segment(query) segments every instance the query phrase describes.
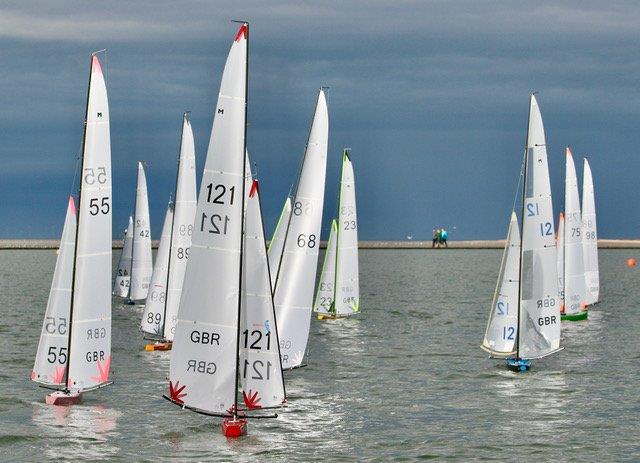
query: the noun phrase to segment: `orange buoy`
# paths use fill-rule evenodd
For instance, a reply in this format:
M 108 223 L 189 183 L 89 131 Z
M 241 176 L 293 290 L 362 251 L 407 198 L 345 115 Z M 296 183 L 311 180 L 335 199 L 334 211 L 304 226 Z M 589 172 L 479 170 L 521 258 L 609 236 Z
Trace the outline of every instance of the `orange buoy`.
M 634 258 L 631 258 L 627 259 L 627 266 L 630 268 L 636 267 L 637 263 L 637 260 Z

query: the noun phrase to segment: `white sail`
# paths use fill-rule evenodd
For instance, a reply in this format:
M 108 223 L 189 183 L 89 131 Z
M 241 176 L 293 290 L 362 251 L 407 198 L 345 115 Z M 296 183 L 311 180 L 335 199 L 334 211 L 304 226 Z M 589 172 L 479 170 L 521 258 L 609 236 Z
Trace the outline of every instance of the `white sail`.
M 336 262 L 336 277 L 334 306 L 336 315 L 350 315 L 360 311 L 358 255 L 358 242 L 355 185 L 353 166 L 347 150 L 344 151 L 340 188 Z
M 247 47 L 247 25 L 243 23 L 232 45 L 225 65 L 198 200 L 190 254 L 186 270 L 171 355 L 169 393 L 173 402 L 211 413 L 225 413 L 236 404 L 240 289 L 244 172 Z
M 130 215 L 128 226 L 124 233 L 123 246 L 118 264 L 116 277 L 114 281 L 113 292 L 114 295 L 125 298 L 129 296 L 131 266 L 132 260 L 133 234 L 133 219 Z
M 67 359 L 69 318 L 73 272 L 73 262 L 76 232 L 76 211 L 74 199 L 70 196 L 57 259 L 47 305 L 31 379 L 36 382 L 48 385 L 64 385 L 65 374 Z
M 112 264 L 112 199 L 109 113 L 106 86 L 101 67 L 97 57 L 93 56 L 86 118 L 77 237 L 71 315 L 69 363 L 67 387 L 75 391 L 95 387 L 108 381 L 111 359 L 111 286 Z
M 260 203 L 258 182 L 251 177 L 250 164 L 247 157 L 245 190 L 247 194 L 246 205 L 243 257 L 243 280 L 241 324 L 240 333 L 239 359 L 241 386 L 244 404 L 248 409 L 280 407 L 285 401 L 285 394 L 273 297 L 271 289 L 270 275 Z
M 197 203 L 194 138 L 187 112 L 183 117 L 182 133 L 175 196 L 175 206 L 172 230 L 171 253 L 169 269 L 168 290 L 166 305 L 166 319 L 163 326 L 163 338 L 168 341 L 172 341 L 174 336 L 185 272 L 190 253 L 190 249 Z
M 174 213 L 172 204 L 170 203 L 167 208 L 153 272 L 149 292 L 146 300 L 141 322 L 140 331 L 160 337 L 163 329 L 169 261 L 169 257 L 171 242 L 171 229 Z
M 268 255 L 272 278 L 272 290 L 275 290 L 275 284 L 279 270 L 282 257 L 284 244 L 291 214 L 291 198 L 287 197 L 277 223 L 268 248 Z
M 557 260 L 554 233 L 554 223 L 545 138 L 542 119 L 536 97 L 531 94 L 527 146 L 527 160 L 525 181 L 522 235 L 522 249 L 520 303 L 518 338 L 518 357 L 526 359 L 536 358 L 550 354 L 560 348 L 560 307 L 557 288 Z
M 599 288 L 600 290 L 599 274 L 596 215 L 594 190 L 592 174 L 588 160 L 584 158 L 583 183 L 582 199 L 583 247 L 583 251 L 585 270 L 587 304 L 593 304 L 599 301 Z
M 498 286 L 493 301 L 490 314 L 485 333 L 482 348 L 496 357 L 506 357 L 514 354 L 518 320 L 518 306 L 520 243 L 520 235 L 517 216 L 512 212 L 507 238 L 498 280 Z
M 134 301 L 146 299 L 149 289 L 150 282 L 153 269 L 151 237 L 147 185 L 145 172 L 142 163 L 138 161 L 138 169 L 134 223 L 134 228 L 132 258 L 132 265 L 129 298 Z
M 281 349 L 283 368 L 288 369 L 301 365 L 307 345 L 315 285 L 324 196 L 328 138 L 328 114 L 324 91 L 320 89 L 299 178 L 292 204 L 292 212 L 285 240 L 283 255 L 276 283 L 274 296 Z
M 558 289 L 558 295 L 561 306 L 562 307 L 564 303 L 564 243 L 565 223 L 564 214 L 561 212 L 559 215 L 558 230 L 556 238 L 557 258 Z
M 335 280 L 336 254 L 337 230 L 337 220 L 332 220 L 330 233 L 325 252 L 320 279 L 318 283 L 314 305 L 314 311 L 320 314 L 334 314 Z
M 584 311 L 586 306 L 585 297 L 586 290 L 583 258 L 582 219 L 580 207 L 577 177 L 571 151 L 567 147 L 566 155 L 565 198 L 564 256 L 564 313 L 569 316 Z

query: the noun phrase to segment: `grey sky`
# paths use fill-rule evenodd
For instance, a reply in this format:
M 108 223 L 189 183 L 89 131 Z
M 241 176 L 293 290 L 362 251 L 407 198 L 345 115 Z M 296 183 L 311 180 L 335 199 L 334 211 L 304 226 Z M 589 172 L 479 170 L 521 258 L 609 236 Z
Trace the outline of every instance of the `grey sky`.
M 173 184 L 181 113 L 191 109 L 199 164 L 203 164 L 221 72 L 235 28 L 228 20 L 236 18 L 251 20 L 249 146 L 261 180 L 267 226 L 270 231 L 295 175 L 304 146 L 317 87 L 329 85 L 330 151 L 324 229 L 334 208 L 341 147 L 352 147 L 358 192 L 361 238 L 392 239 L 411 235 L 428 238 L 434 225 L 457 226 L 452 238 L 498 238 L 505 235 L 520 166 L 529 90 L 537 90 L 545 122 L 557 216 L 561 203 L 565 144 L 571 144 L 577 159 L 588 153 L 595 178 L 600 237 L 637 237 L 640 213 L 637 190 L 640 161 L 635 152 L 640 138 L 636 127 L 640 114 L 640 6 L 637 2 L 343 1 L 310 2 L 213 2 L 209 1 L 153 2 L 53 2 L 5 1 L 0 8 L 1 97 L 0 128 L 2 135 L 0 186 L 3 196 L 1 237 L 56 237 L 61 229 L 81 137 L 89 52 L 108 47 L 106 68 L 111 111 L 114 176 L 114 235 L 124 226 L 133 200 L 135 159 L 148 159 L 153 231 L 158 236 L 166 202 Z

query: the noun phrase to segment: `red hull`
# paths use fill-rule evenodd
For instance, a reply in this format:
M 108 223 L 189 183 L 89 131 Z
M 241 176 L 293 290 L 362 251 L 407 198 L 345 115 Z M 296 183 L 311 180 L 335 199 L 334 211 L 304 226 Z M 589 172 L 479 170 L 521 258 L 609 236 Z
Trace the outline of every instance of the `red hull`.
M 247 420 L 242 418 L 234 419 L 236 420 L 227 418 L 223 421 L 222 426 L 222 432 L 226 437 L 235 438 L 246 435 L 247 431 Z
M 71 392 L 57 391 L 46 395 L 45 399 L 45 403 L 49 405 L 66 406 L 77 404 L 81 403 L 82 399 L 82 393 L 78 392 L 75 393 Z

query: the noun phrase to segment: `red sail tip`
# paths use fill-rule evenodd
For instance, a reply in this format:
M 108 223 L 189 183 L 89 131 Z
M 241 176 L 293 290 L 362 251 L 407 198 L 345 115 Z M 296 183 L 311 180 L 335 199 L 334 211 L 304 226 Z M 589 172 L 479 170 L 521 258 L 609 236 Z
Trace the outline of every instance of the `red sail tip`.
M 244 38 L 245 40 L 247 37 L 247 25 L 246 23 L 241 25 L 237 33 L 234 41 L 237 42 Z
M 250 189 L 249 196 L 249 198 L 253 198 L 258 191 L 259 187 L 258 186 L 258 180 L 254 179 Z
M 94 55 L 92 58 L 92 73 L 102 74 L 102 69 L 99 61 L 97 57 L 97 56 Z
M 68 206 L 68 207 L 71 213 L 76 214 L 75 200 L 73 196 L 72 195 L 69 197 Z

